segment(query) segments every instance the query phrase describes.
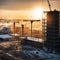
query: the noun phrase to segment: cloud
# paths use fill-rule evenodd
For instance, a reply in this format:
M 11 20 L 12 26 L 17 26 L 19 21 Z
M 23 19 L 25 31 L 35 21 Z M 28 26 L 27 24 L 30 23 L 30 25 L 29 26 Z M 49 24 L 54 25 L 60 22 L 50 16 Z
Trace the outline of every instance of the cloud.
M 33 7 L 33 6 L 38 4 L 38 1 L 41 1 L 39 0 L 0 0 L 0 9 L 9 9 L 7 10 L 13 9 L 11 10 L 18 9 L 16 10 L 21 9 L 29 9 Z
M 43 6 L 44 4 L 47 4 L 48 5 L 47 0 L 0 0 L 0 9 L 6 9 L 6 10 L 27 10 L 27 9 L 32 9 L 34 6 L 38 6 L 38 5 L 40 6 L 41 5 Z M 59 2 L 60 3 L 60 0 L 50 0 L 50 2 L 56 1 L 55 2 Z M 57 7 L 60 6 L 59 4 L 55 3 L 55 4 Z M 54 4 L 54 3 L 53 4 Z M 51 5 L 52 5 L 52 4 Z M 54 7 L 54 6 L 53 6 Z

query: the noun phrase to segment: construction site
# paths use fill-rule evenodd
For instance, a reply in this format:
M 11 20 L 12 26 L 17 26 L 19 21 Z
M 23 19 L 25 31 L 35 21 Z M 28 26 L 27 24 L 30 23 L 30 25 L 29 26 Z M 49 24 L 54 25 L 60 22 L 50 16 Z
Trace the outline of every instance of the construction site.
M 6 19 L 0 19 L 0 28 L 1 26 L 0 31 L 0 60 L 58 60 L 56 59 L 60 60 L 60 11 L 56 10 L 58 9 L 52 10 L 51 5 L 49 0 L 47 0 L 48 5 L 49 9 L 49 11 L 43 11 L 42 20 L 41 19 L 37 19 L 33 20 L 33 19 L 30 20 L 24 19 L 25 20 L 17 19 L 10 20 Z

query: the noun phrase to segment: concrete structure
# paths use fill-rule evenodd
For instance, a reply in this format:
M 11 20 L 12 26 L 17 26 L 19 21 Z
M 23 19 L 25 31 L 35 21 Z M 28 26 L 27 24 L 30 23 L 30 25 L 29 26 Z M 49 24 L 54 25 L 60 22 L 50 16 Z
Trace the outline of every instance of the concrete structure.
M 43 40 L 38 38 L 30 37 L 27 37 L 23 38 L 23 39 L 21 43 L 23 45 L 30 45 L 36 47 L 42 48 L 43 44 Z
M 51 11 L 47 12 L 47 13 L 46 17 L 47 15 L 47 19 L 42 21 L 44 22 L 42 23 L 43 27 L 43 35 L 44 33 L 43 37 L 45 41 L 44 44 L 45 42 L 46 47 L 47 47 L 49 52 L 53 52 L 53 49 L 56 53 L 57 52 L 60 50 L 59 45 L 60 47 L 60 35 L 59 37 L 60 33 L 59 34 L 60 30 L 59 31 L 60 27 L 59 22 L 60 24 L 59 20 L 60 22 L 59 17 L 59 11 Z

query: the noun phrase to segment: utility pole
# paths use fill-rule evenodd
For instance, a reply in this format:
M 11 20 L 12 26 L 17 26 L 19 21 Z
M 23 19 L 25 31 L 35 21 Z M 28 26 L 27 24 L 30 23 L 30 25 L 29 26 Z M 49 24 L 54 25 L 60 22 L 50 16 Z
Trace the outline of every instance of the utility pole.
M 15 39 L 15 22 L 13 22 L 13 31 L 14 41 Z
M 21 27 L 22 25 L 22 38 L 24 35 L 24 25 L 22 23 Z
M 29 21 L 31 22 L 31 38 L 32 36 L 32 27 L 33 21 Z

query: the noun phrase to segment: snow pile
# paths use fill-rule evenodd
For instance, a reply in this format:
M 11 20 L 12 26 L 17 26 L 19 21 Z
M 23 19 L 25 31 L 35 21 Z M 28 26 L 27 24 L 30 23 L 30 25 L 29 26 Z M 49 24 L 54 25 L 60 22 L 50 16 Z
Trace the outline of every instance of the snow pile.
M 0 38 L 4 38 L 3 39 L 7 38 L 11 38 L 13 37 L 7 34 L 3 35 L 0 35 Z
M 43 40 L 38 38 L 31 37 L 27 37 L 28 40 L 31 40 L 37 42 L 43 42 Z

